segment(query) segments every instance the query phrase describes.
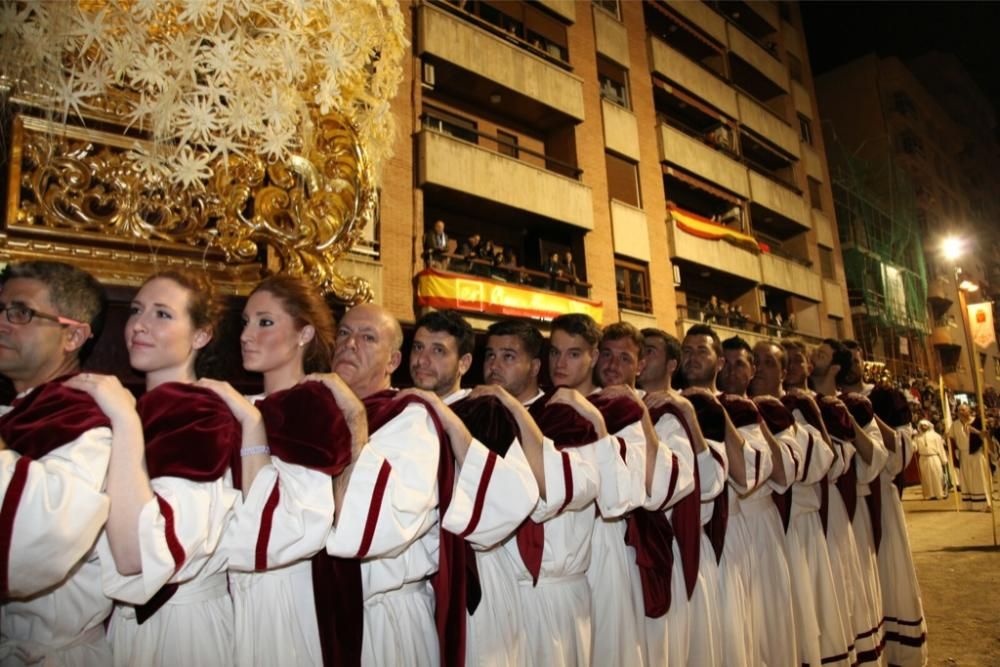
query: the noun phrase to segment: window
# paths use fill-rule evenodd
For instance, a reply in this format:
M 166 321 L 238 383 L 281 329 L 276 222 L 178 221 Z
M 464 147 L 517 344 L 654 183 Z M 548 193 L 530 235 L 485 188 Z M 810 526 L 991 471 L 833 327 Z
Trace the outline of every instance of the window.
M 612 15 L 617 19 L 620 19 L 620 15 L 619 0 L 593 0 L 593 4 Z
M 833 250 L 819 246 L 819 253 L 820 263 L 821 269 L 821 273 L 824 278 L 831 280 L 835 280 L 835 272 L 833 254 Z
M 630 110 L 628 78 L 628 73 L 627 69 L 601 56 L 598 56 L 598 78 L 600 86 L 601 98 Z
M 641 207 L 637 168 L 637 164 L 610 153 L 606 153 L 606 164 L 609 198 L 618 200 L 636 207 Z
M 791 79 L 802 84 L 803 78 L 802 62 L 796 56 L 789 52 L 787 55 Z M 779 3 L 779 6 L 783 6 L 785 3 Z
M 518 136 L 499 130 L 497 130 L 497 137 L 498 152 L 509 157 L 518 158 L 519 154 L 518 145 Z
M 1000 357 L 994 357 L 994 373 L 996 378 L 1000 380 Z
M 651 302 L 649 296 L 649 281 L 647 268 L 644 264 L 616 258 L 615 262 L 617 293 L 619 307 L 648 313 L 652 312 Z
M 477 123 L 473 121 L 432 106 L 426 106 L 424 110 L 423 123 L 425 127 L 447 135 L 473 143 L 478 143 Z
M 821 182 L 811 177 L 807 177 L 808 186 L 809 186 L 810 201 L 812 208 L 821 211 L 823 210 L 822 197 Z
M 798 114 L 800 133 L 800 140 L 805 143 L 811 146 L 813 145 L 813 140 L 811 126 L 811 121 L 805 116 L 801 114 Z

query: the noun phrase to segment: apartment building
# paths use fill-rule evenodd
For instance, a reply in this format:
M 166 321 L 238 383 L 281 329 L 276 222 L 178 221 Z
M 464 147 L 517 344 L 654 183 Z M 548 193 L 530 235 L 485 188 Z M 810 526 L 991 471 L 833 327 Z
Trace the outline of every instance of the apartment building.
M 934 377 L 940 373 L 950 389 L 972 393 L 974 385 L 958 294 L 960 280 L 968 279 L 979 285 L 979 291 L 967 295 L 970 303 L 996 298 L 1000 276 L 996 266 L 998 246 L 996 186 L 1000 155 L 996 140 L 996 119 L 991 106 L 953 58 L 933 54 L 908 63 L 871 54 L 817 77 L 816 89 L 820 100 L 831 165 L 837 173 L 850 170 L 848 160 L 861 160 L 870 166 L 866 183 L 885 209 L 901 213 L 901 199 L 906 197 L 906 185 L 891 176 L 897 171 L 904 172 L 914 194 L 916 229 L 923 247 L 926 270 L 929 336 L 922 336 L 925 352 L 910 349 L 908 357 Z M 994 346 L 978 352 L 984 387 L 1000 388 L 1000 351 Z M 959 235 L 969 240 L 965 255 L 956 261 L 946 259 L 939 250 L 946 235 Z M 875 354 L 901 357 L 897 342 L 872 335 L 861 339 Z M 870 250 L 867 239 L 845 239 L 845 253 Z M 841 220 L 842 238 L 853 225 Z M 852 310 L 859 315 L 858 299 L 851 299 Z M 886 291 L 884 279 L 874 287 Z
M 850 336 L 852 331 L 823 138 L 797 3 L 764 2 L 479 1 L 406 0 L 402 3 L 413 45 L 405 79 L 392 107 L 400 130 L 395 155 L 383 174 L 380 217 L 366 256 L 355 255 L 346 269 L 372 279 L 377 297 L 404 321 L 412 321 L 422 308 L 450 306 L 464 310 L 481 327 L 500 314 L 518 314 L 544 320 L 563 310 L 590 312 L 605 322 L 623 319 L 680 333 L 700 318 L 710 297 L 741 307 L 743 317 L 728 322 L 748 338 L 775 335 L 790 322 L 803 336 Z M 444 220 L 449 237 L 460 241 L 476 233 L 509 253 L 522 271 L 475 266 L 456 260 L 446 270 L 427 269 L 420 240 L 437 220 Z M 543 270 L 548 256 L 571 251 L 580 282 L 570 286 L 547 279 Z

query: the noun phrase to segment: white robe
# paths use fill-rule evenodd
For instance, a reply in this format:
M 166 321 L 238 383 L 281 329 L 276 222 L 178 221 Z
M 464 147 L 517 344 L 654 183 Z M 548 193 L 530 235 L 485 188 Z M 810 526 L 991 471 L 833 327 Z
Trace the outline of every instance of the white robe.
M 698 577 L 691 595 L 688 600 L 680 550 L 676 539 L 673 544 L 673 565 L 671 579 L 671 603 L 667 614 L 659 618 L 645 617 L 646 658 L 649 665 L 673 664 L 677 665 L 696 664 L 710 667 L 721 664 L 721 624 L 716 606 L 718 575 L 714 552 L 702 529 L 702 516 L 699 516 L 700 562 Z M 681 423 L 672 414 L 664 414 L 655 425 L 660 440 L 665 443 L 683 466 L 678 468 L 677 490 L 664 510 L 673 526 L 674 518 L 673 506 L 694 490 L 694 466 L 698 467 L 700 487 L 700 503 L 709 509 L 703 520 L 709 520 L 715 497 L 724 490 L 726 474 L 724 445 L 711 441 L 709 448 L 696 457 Z M 683 493 L 681 475 L 690 474 L 690 488 Z M 712 452 L 722 455 L 717 459 Z M 705 581 L 710 578 L 712 587 Z
M 228 558 L 230 587 L 234 605 L 236 657 L 236 665 L 281 665 L 305 667 L 323 664 L 318 630 L 313 589 L 311 557 L 325 547 L 333 522 L 334 504 L 331 477 L 322 472 L 286 462 L 274 455 L 270 464 L 259 471 L 245 499 L 239 504 L 225 541 Z M 257 547 L 262 549 L 267 570 L 257 571 Z M 272 506 L 269 502 L 276 493 L 278 503 Z
M 544 443 L 543 456 L 547 498 L 539 500 L 530 517 L 532 521 L 544 524 L 544 541 L 541 565 L 537 585 L 524 564 L 515 539 L 504 543 L 516 567 L 524 624 L 523 631 L 528 643 L 528 661 L 524 664 L 542 667 L 571 667 L 591 665 L 592 637 L 591 591 L 587 576 L 592 556 L 592 541 L 597 513 L 606 518 L 620 516 L 635 506 L 635 481 L 620 454 L 620 444 L 616 438 L 609 436 L 582 446 L 559 449 L 547 438 Z M 526 404 L 531 404 L 542 396 L 541 392 Z
M 952 424 L 949 435 L 953 440 L 958 451 L 959 465 L 959 474 L 963 505 L 964 509 L 984 511 L 988 511 L 992 501 L 989 491 L 989 481 L 988 464 L 985 454 L 985 448 L 981 448 L 975 453 L 970 452 L 970 438 L 960 419 L 956 419 Z
M 871 492 L 870 483 L 876 480 L 886 465 L 889 454 L 883 443 L 881 432 L 873 418 L 869 423 L 860 425 L 874 443 L 871 463 L 865 463 L 859 454 L 854 457 L 857 480 L 857 503 L 852 523 L 861 573 L 860 588 L 863 597 L 866 619 L 863 625 L 867 627 L 856 638 L 855 645 L 860 662 L 871 662 L 874 655 L 879 663 L 884 663 L 883 654 L 885 634 L 882 599 L 877 555 L 875 549 L 872 522 L 866 499 Z
M 134 575 L 121 575 L 116 568 L 106 535 L 98 543 L 105 594 L 121 603 L 115 606 L 108 632 L 115 665 L 231 665 L 234 661 L 234 625 L 232 601 L 227 588 L 226 555 L 219 547 L 240 496 L 228 472 L 222 477 L 212 482 L 198 482 L 176 477 L 160 477 L 150 480 L 156 496 L 143 506 L 139 516 L 138 531 L 142 572 Z M 176 593 L 141 625 L 137 623 L 134 606 L 146 603 L 166 584 L 179 584 Z M 175 540 L 183 549 L 183 558 L 177 563 L 168 543 Z
M 339 525 L 331 533 L 326 545 L 329 554 L 351 558 L 363 558 L 361 573 L 365 601 L 362 665 L 435 665 L 441 662 L 434 619 L 434 595 L 429 579 L 437 570 L 439 541 L 437 472 L 441 443 L 425 406 L 411 403 L 377 431 L 359 456 L 346 491 Z M 483 511 L 476 526 L 469 526 L 485 467 L 492 454 L 481 442 L 473 441 L 459 472 L 451 503 L 440 525 L 479 546 L 492 546 L 507 537 L 527 512 L 522 506 L 527 500 L 504 498 L 505 485 L 493 482 L 484 493 L 485 505 L 500 511 Z
M 944 498 L 947 494 L 944 485 L 944 472 L 947 461 L 943 438 L 932 428 L 915 436 L 913 443 L 919 457 L 919 469 L 921 481 L 922 494 L 924 499 Z
M 837 587 L 840 616 L 846 627 L 850 639 L 848 664 L 857 664 L 857 646 L 863 633 L 871 632 L 862 586 L 861 568 L 854 534 L 842 495 L 836 485 L 837 481 L 854 463 L 855 450 L 852 443 L 832 438 L 835 455 L 826 479 L 828 499 L 827 526 L 825 535 L 829 549 L 830 561 L 834 581 Z
M 889 452 L 889 459 L 880 476 L 881 510 L 881 540 L 878 552 L 878 562 L 885 623 L 885 656 L 887 664 L 907 667 L 920 667 L 927 662 L 926 623 L 923 613 L 920 589 L 913 562 L 903 508 L 893 480 L 908 465 L 914 451 L 911 442 L 912 428 L 907 425 L 896 430 L 896 451 Z
M 757 424 L 738 428 L 746 443 L 743 450 L 746 473 L 746 486 L 737 485 L 730 477 L 728 492 L 729 513 L 723 552 L 719 565 L 719 607 L 723 620 L 722 626 L 723 664 L 728 665 L 760 664 L 759 642 L 753 626 L 754 612 L 751 584 L 752 557 L 751 552 L 751 536 L 739 500 L 739 496 L 748 496 L 754 491 L 762 487 L 771 474 L 773 463 L 771 453 Z M 733 623 L 731 619 L 747 619 L 745 623 Z
M 514 532 L 534 508 L 539 498 L 538 487 L 520 442 L 515 439 L 503 457 L 489 454 L 496 459 L 489 480 L 481 476 L 480 485 L 489 485 L 484 489 L 479 489 L 473 499 L 483 494 L 482 512 L 490 523 L 508 526 L 508 532 L 497 541 L 498 530 L 485 541 L 471 540 L 476 559 L 481 591 L 481 601 L 473 614 L 467 614 L 465 657 L 465 665 L 487 667 L 519 667 L 527 662 L 528 646 L 522 630 L 524 622 L 520 603 L 516 564 L 503 544 L 515 539 Z M 446 517 L 446 525 L 459 533 L 467 528 L 473 507 L 466 503 L 460 511 L 454 502 Z M 466 397 L 470 393 L 466 388 L 444 399 L 448 405 Z M 482 453 L 481 445 L 476 444 L 477 453 Z
M 603 487 L 609 474 L 613 476 L 614 494 L 622 494 L 625 502 L 616 505 L 611 516 L 597 515 L 591 539 L 591 561 L 586 571 L 591 592 L 592 626 L 592 664 L 597 665 L 642 667 L 645 663 L 644 623 L 637 611 L 642 602 L 634 549 L 625 544 L 626 521 L 625 514 L 644 505 L 647 500 L 645 488 L 646 442 L 640 421 L 626 426 L 611 436 L 618 444 L 621 463 L 600 468 Z M 657 465 L 673 468 L 674 460 L 668 453 L 657 450 Z M 661 470 L 661 491 L 665 496 L 667 484 L 663 477 L 672 471 Z M 637 592 L 639 607 L 635 606 Z
M 101 589 L 100 569 L 93 545 L 108 516 L 109 501 L 102 491 L 110 455 L 111 433 L 106 426 L 90 430 L 39 459 L 28 462 L 24 487 L 17 508 L 11 536 L 7 575 L 10 599 L 0 607 L 0 665 L 28 665 L 43 661 L 46 665 L 72 667 L 107 665 L 111 659 L 110 648 L 103 633 L 103 623 L 112 608 Z M 0 450 L 0 493 L 5 499 L 15 468 L 22 457 L 11 449 Z M 3 405 L 0 414 L 6 414 L 12 408 Z
M 840 584 L 834 578 L 830 547 L 823 532 L 819 512 L 821 499 L 819 485 L 824 484 L 834 459 L 834 451 L 824 443 L 821 433 L 807 422 L 802 413 L 797 409 L 793 411 L 797 427 L 794 440 L 788 441 L 796 450 L 801 463 L 800 474 L 792 488 L 790 517 L 785 536 L 798 631 L 799 665 L 849 665 L 854 636 L 849 620 L 842 613 Z
M 750 565 L 746 573 L 752 623 L 751 637 L 754 652 L 751 664 L 780 665 L 796 664 L 798 660 L 796 621 L 783 524 L 772 496 L 772 492 L 783 493 L 794 482 L 798 473 L 798 461 L 792 449 L 782 436 L 776 435 L 781 459 L 775 459 L 759 427 L 755 425 L 740 429 L 752 447 L 772 457 L 772 466 L 783 466 L 786 483 L 779 484 L 771 478 L 760 477 L 767 481 L 748 493 L 740 495 L 737 501 L 740 515 L 745 523 L 749 540 L 746 555 Z

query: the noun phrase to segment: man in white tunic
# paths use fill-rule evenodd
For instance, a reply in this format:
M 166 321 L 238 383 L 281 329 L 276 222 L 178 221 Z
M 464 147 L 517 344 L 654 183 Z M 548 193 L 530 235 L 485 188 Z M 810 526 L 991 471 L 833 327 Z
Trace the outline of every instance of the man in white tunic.
M 964 509 L 978 511 L 989 511 L 991 500 L 988 490 L 988 479 L 987 462 L 983 446 L 983 434 L 973 423 L 973 414 L 968 404 L 959 404 L 957 412 L 958 418 L 953 422 L 948 434 L 958 452 L 962 500 Z
M 944 440 L 934 429 L 930 421 L 922 418 L 918 424 L 919 431 L 914 439 L 914 443 L 919 459 L 919 467 L 923 498 L 928 499 L 947 498 L 947 493 L 944 487 L 944 471 L 947 464 L 947 455 L 944 448 Z
M 483 375 L 487 383 L 500 385 L 540 417 L 548 410 L 567 406 L 592 426 L 596 440 L 566 446 L 545 436 L 544 447 L 545 493 L 516 539 L 504 544 L 516 565 L 524 623 L 523 630 L 529 649 L 527 665 L 566 667 L 591 665 L 591 596 L 586 574 L 591 558 L 591 538 L 594 528 L 595 504 L 601 511 L 621 513 L 630 488 L 617 441 L 609 436 L 600 412 L 579 393 L 564 387 L 549 396 L 539 390 L 538 381 L 544 339 L 535 327 L 523 321 L 511 320 L 496 323 L 488 329 Z
M 725 443 L 707 440 L 701 430 L 694 407 L 672 387 L 672 379 L 680 363 L 681 345 L 675 337 L 659 329 L 647 328 L 643 330 L 643 365 L 638 378 L 653 417 L 662 412 L 655 424 L 658 435 L 678 458 L 687 462 L 693 473 L 693 493 L 664 510 L 674 532 L 670 607 L 664 616 L 645 619 L 647 656 L 649 665 L 676 664 L 720 665 L 722 657 L 721 636 L 721 619 L 718 606 L 718 579 L 717 562 L 708 537 L 702 528 L 711 518 L 715 498 L 726 489 Z
M 438 476 L 442 446 L 449 446 L 459 469 L 448 512 L 474 506 L 488 453 L 481 444 L 477 447 L 463 423 L 432 394 L 396 396 L 390 389 L 392 373 L 401 362 L 402 333 L 398 321 L 378 305 L 362 304 L 349 310 L 339 325 L 332 368 L 369 408 L 369 442 L 351 468 L 340 476 L 346 488 L 326 550 L 332 555 L 360 559 L 364 604 L 362 665 L 414 664 L 435 665 L 442 661 L 435 618 L 435 599 L 429 578 L 437 572 L 439 547 Z M 464 538 L 474 541 L 497 526 L 485 516 Z
M 884 644 L 883 613 L 877 559 L 874 549 L 871 519 L 864 498 L 870 494 L 869 484 L 876 479 L 888 459 L 888 452 L 882 443 L 882 437 L 873 418 L 862 427 L 851 413 L 845 416 L 851 434 L 849 444 L 855 453 L 852 465 L 848 466 L 838 479 L 837 486 L 847 511 L 843 518 L 849 523 L 853 539 L 844 537 L 843 541 L 852 541 L 857 559 L 857 576 L 846 576 L 846 585 L 853 587 L 852 623 L 855 631 L 855 649 L 859 663 L 881 663 Z M 817 394 L 824 397 L 837 397 L 839 385 L 852 385 L 858 374 L 852 370 L 854 360 L 850 351 L 835 339 L 826 339 L 814 349 L 811 361 L 813 368 L 811 380 Z M 851 400 L 857 407 L 867 401 L 859 393 L 841 395 L 843 401 Z M 830 511 L 830 523 L 841 522 L 841 514 Z M 854 569 L 854 562 L 845 562 L 844 572 L 848 573 Z M 830 526 L 829 531 L 841 534 L 842 525 Z M 851 450 L 845 450 L 848 457 Z
M 470 398 L 490 396 L 497 400 L 497 409 L 507 411 L 516 424 L 519 437 L 500 446 L 508 446 L 502 456 L 489 450 L 481 484 L 483 501 L 465 511 L 450 510 L 445 518 L 444 528 L 461 535 L 475 516 L 478 522 L 485 514 L 498 528 L 473 544 L 482 596 L 475 609 L 468 611 L 465 664 L 519 667 L 527 660 L 527 646 L 524 641 L 515 566 L 503 543 L 513 538 L 514 532 L 534 508 L 539 496 L 539 485 L 544 483 L 541 433 L 525 407 L 500 386 L 490 385 L 472 390 L 460 388 L 461 379 L 471 366 L 475 339 L 472 327 L 455 311 L 433 311 L 417 320 L 409 358 L 410 375 L 416 387 L 434 393 L 450 406 Z M 475 433 L 478 425 L 466 422 L 467 427 Z M 475 449 L 483 446 L 474 442 Z
M 795 428 L 774 435 L 794 449 L 800 464 L 794 484 L 787 494 L 787 522 L 785 537 L 798 632 L 799 665 L 848 665 L 854 637 L 847 618 L 842 617 L 838 593 L 838 583 L 834 580 L 828 545 L 820 520 L 821 490 L 834 458 L 834 451 L 821 419 L 818 406 L 806 391 L 797 388 L 787 395 L 782 385 L 787 369 L 787 348 L 768 341 L 760 341 L 754 346 L 755 370 L 749 393 L 754 396 L 779 398 L 795 419 Z
M 109 513 L 108 498 L 102 493 L 113 437 L 108 423 L 89 396 L 52 381 L 77 372 L 88 345 L 100 332 L 104 305 L 103 289 L 91 275 L 65 264 L 40 261 L 9 265 L 3 273 L 0 301 L 0 372 L 12 382 L 18 394 L 13 406 L 0 407 L 0 430 L 5 440 L 0 446 L 0 492 L 3 496 L 0 530 L 2 595 L 0 611 L 0 663 L 7 665 L 109 665 L 112 659 L 102 626 L 112 607 L 101 588 L 101 570 L 93 547 Z M 29 413 L 50 410 L 37 421 Z
M 748 579 L 749 567 L 749 536 L 736 499 L 741 495 L 746 495 L 758 488 L 770 477 L 772 470 L 771 452 L 754 420 L 744 425 L 735 423 L 727 409 L 720 411 L 723 423 L 716 438 L 726 443 L 727 491 L 717 499 L 707 528 L 714 537 L 712 544 L 718 563 L 718 608 L 722 619 L 722 664 L 752 664 L 756 662 L 756 642 L 753 636 L 753 619 Z M 694 325 L 688 329 L 681 346 L 681 370 L 690 387 L 683 394 L 691 399 L 721 406 L 716 381 L 726 362 L 718 335 L 709 325 Z M 699 415 L 702 431 L 708 434 L 707 423 L 702 423 Z M 726 619 L 742 619 L 742 622 L 726 622 Z
M 773 499 L 773 493 L 783 494 L 796 479 L 800 460 L 788 440 L 775 438 L 751 401 L 754 423 L 743 428 L 750 445 L 770 452 L 772 462 L 771 475 L 758 488 L 738 497 L 736 516 L 745 521 L 749 538 L 747 555 L 750 565 L 746 573 L 750 599 L 755 656 L 752 662 L 773 665 L 798 663 L 799 659 L 797 640 L 796 618 L 782 521 Z M 718 377 L 718 386 L 725 394 L 746 400 L 748 387 L 756 369 L 753 353 L 748 343 L 738 335 L 721 342 L 725 361 Z
M 644 665 L 643 649 L 646 643 L 630 596 L 621 594 L 637 589 L 629 561 L 634 563 L 635 555 L 626 547 L 624 513 L 647 504 L 659 505 L 666 494 L 668 475 L 662 475 L 656 498 L 650 498 L 655 469 L 665 472 L 677 465 L 668 449 L 660 443 L 645 406 L 627 383 L 634 382 L 639 353 L 638 330 L 626 323 L 614 323 L 602 332 L 594 320 L 584 314 L 569 314 L 553 319 L 550 341 L 549 369 L 554 385 L 575 390 L 592 401 L 600 402 L 608 430 L 619 441 L 629 487 L 622 513 L 596 517 L 592 540 L 592 555 L 587 577 L 591 587 L 593 622 L 593 665 Z M 638 408 L 633 415 L 621 418 L 617 414 L 630 408 Z M 615 389 L 602 389 L 594 382 L 595 374 L 605 387 L 616 385 Z
M 663 608 L 666 600 L 673 604 L 672 590 L 685 599 L 683 577 L 676 583 L 672 578 L 673 563 L 651 561 L 657 555 L 661 560 L 672 555 L 676 542 L 673 538 L 668 545 L 664 536 L 672 533 L 667 516 L 663 513 L 694 491 L 693 458 L 691 446 L 675 438 L 673 447 L 660 436 L 644 404 L 642 420 L 649 420 L 650 439 L 657 443 L 656 454 L 646 458 L 647 467 L 653 465 L 651 486 L 642 503 L 626 520 L 599 520 L 599 530 L 605 531 L 611 549 L 619 546 L 627 524 L 625 563 L 633 596 L 632 603 L 633 625 L 629 625 L 627 616 L 606 614 L 604 618 L 617 618 L 619 627 L 614 639 L 601 643 L 609 663 L 631 664 L 635 661 L 625 662 L 635 648 L 625 642 L 625 637 L 634 636 L 639 639 L 642 662 L 648 664 L 660 664 L 660 655 L 650 656 L 647 651 L 648 642 L 645 631 L 648 620 L 658 620 L 660 626 L 665 623 L 668 609 Z M 634 391 L 638 373 L 644 368 L 644 339 L 638 329 L 625 321 L 606 326 L 602 334 L 595 373 L 601 387 L 626 387 Z M 605 574 L 592 568 L 591 579 L 595 600 L 602 600 L 607 609 L 607 597 L 616 593 L 618 584 L 610 573 Z M 666 638 L 665 629 L 658 633 L 662 645 Z M 669 578 L 670 586 L 665 586 L 664 573 Z M 602 656 L 595 650 L 595 663 Z M 636 628 L 631 635 L 626 630 L 631 627 Z

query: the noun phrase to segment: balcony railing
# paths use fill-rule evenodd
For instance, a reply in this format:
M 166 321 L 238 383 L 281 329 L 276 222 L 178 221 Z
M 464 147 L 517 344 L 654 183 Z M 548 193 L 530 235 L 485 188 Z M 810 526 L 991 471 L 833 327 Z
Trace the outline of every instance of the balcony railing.
M 749 334 L 756 337 L 774 339 L 787 338 L 793 336 L 811 344 L 818 344 L 822 342 L 821 337 L 805 334 L 793 327 L 757 321 L 745 316 L 738 318 L 734 318 L 730 316 L 718 317 L 705 317 L 707 301 L 677 306 L 679 319 L 683 321 L 711 324 L 718 332 L 723 339 L 729 335 L 737 335 Z
M 527 29 L 522 22 L 498 10 L 493 10 L 484 16 L 472 13 L 460 6 L 468 3 L 452 1 L 431 0 L 434 5 L 444 9 L 458 17 L 510 42 L 519 48 L 544 59 L 566 70 L 572 70 L 569 60 L 568 48 L 538 33 Z
M 592 284 L 582 280 L 556 275 L 543 271 L 522 266 L 515 266 L 477 257 L 468 257 L 457 253 L 443 252 L 425 252 L 424 259 L 428 267 L 442 269 L 456 273 L 462 273 L 482 278 L 487 278 L 580 297 L 589 298 Z
M 546 170 L 571 178 L 579 180 L 582 173 L 582 169 L 563 161 L 534 150 L 526 148 L 516 143 L 498 136 L 482 132 L 476 129 L 461 126 L 425 112 L 421 117 L 422 127 L 473 144 L 480 145 L 480 138 L 495 145 L 492 151 L 522 161 L 522 155 L 528 155 L 538 158 L 544 162 Z

